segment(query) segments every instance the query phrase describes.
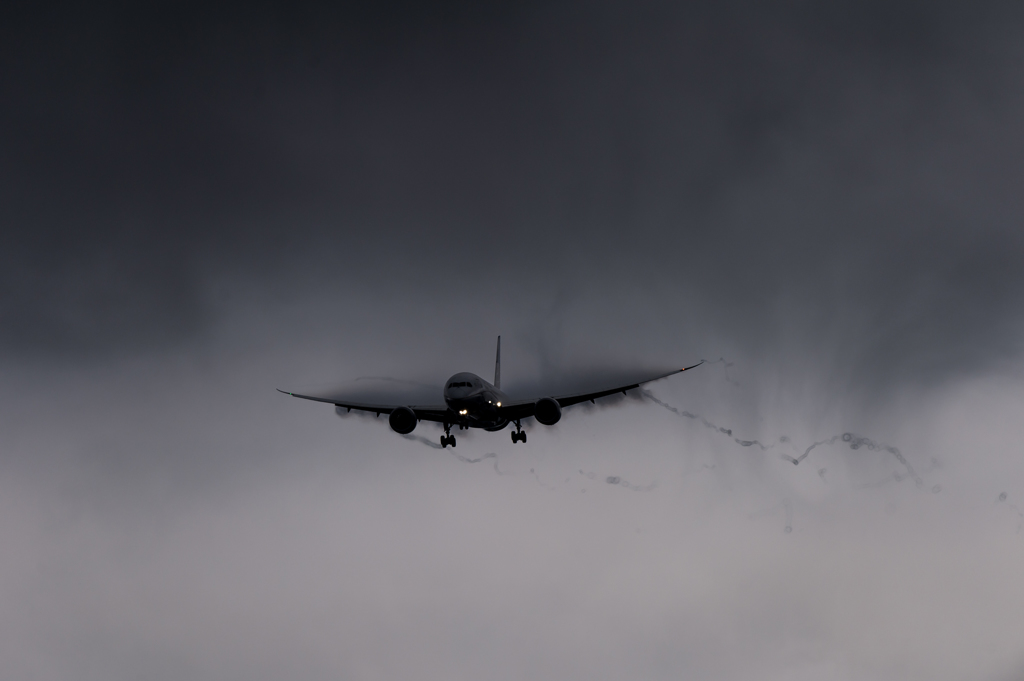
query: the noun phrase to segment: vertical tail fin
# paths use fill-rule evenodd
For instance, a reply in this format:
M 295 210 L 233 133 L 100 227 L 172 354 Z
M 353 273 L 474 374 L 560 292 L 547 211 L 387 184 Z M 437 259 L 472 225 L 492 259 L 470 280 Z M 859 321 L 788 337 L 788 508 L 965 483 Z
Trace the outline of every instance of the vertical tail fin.
M 499 334 L 497 341 L 497 348 L 495 368 L 495 373 L 493 385 L 497 388 L 500 388 L 500 382 L 501 378 L 500 373 L 501 366 L 500 347 L 500 342 L 501 338 Z

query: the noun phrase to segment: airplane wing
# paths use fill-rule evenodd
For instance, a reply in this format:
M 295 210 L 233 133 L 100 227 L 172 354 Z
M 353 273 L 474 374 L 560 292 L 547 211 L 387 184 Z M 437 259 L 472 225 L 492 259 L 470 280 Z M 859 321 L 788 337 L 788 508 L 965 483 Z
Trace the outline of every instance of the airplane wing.
M 424 420 L 440 422 L 454 422 L 455 418 L 448 409 L 446 405 L 389 405 L 354 402 L 336 398 L 311 396 L 293 393 L 278 389 L 279 392 L 298 398 L 326 403 L 351 410 L 374 412 L 378 415 L 383 414 L 389 414 L 399 407 L 408 406 L 413 410 L 419 420 Z
M 588 401 L 593 402 L 599 398 L 621 393 L 625 394 L 629 390 L 637 388 L 644 384 L 674 375 L 701 365 L 705 362 L 703 360 L 697 364 L 641 380 L 628 384 L 590 392 L 557 396 L 552 396 L 562 408 Z M 533 416 L 536 403 L 543 396 L 528 400 L 520 400 L 512 401 L 498 411 L 503 416 L 513 421 L 517 419 Z

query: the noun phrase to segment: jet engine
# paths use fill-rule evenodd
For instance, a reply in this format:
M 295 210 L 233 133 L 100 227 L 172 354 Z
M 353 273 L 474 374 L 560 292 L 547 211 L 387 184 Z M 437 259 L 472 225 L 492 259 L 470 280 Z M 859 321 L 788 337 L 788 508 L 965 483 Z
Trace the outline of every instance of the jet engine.
M 561 408 L 558 402 L 551 398 L 542 398 L 535 403 L 535 417 L 537 421 L 544 425 L 550 426 L 555 424 L 560 420 L 561 414 Z
M 403 435 L 411 433 L 415 428 L 417 424 L 417 419 L 415 413 L 411 408 L 402 406 L 397 408 L 392 411 L 389 417 L 389 426 L 396 432 Z

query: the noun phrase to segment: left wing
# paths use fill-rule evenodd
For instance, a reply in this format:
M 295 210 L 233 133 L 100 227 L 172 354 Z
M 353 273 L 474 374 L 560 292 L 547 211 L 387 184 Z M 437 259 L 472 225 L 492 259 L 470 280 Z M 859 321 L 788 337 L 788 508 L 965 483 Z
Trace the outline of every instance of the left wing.
M 629 384 L 586 393 L 571 394 L 553 397 L 562 408 L 588 401 L 593 402 L 597 399 L 619 393 L 625 394 L 629 390 L 637 388 L 644 384 L 674 375 L 701 365 L 705 360 L 701 360 L 698 364 L 634 382 Z M 510 420 L 514 420 L 533 416 L 536 402 L 540 397 L 529 400 L 519 400 L 510 402 L 499 409 L 499 414 Z
M 278 389 L 278 391 L 294 397 L 331 404 L 350 410 L 374 412 L 378 415 L 383 414 L 390 414 L 399 407 L 406 406 L 413 410 L 418 420 L 425 420 L 451 423 L 456 422 L 455 416 L 450 411 L 446 405 L 389 405 L 353 402 L 342 399 L 304 395 L 289 392 Z

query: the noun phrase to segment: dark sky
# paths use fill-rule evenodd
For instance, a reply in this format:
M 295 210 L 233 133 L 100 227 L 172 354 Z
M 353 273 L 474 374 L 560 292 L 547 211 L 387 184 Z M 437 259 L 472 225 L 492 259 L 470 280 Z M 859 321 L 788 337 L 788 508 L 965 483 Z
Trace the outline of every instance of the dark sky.
M 1024 399 L 1024 9 L 1013 3 L 888 2 L 837 3 L 418 3 L 15 5 L 0 8 L 0 556 L 0 663 L 9 679 L 545 678 L 1010 680 L 1024 674 L 1019 575 L 1024 563 L 1024 450 L 1020 422 Z M 336 385 L 369 375 L 437 383 L 458 370 L 490 376 L 496 335 L 504 336 L 504 381 L 512 386 L 583 372 L 726 359 L 650 387 L 659 401 L 629 399 L 571 412 L 553 429 L 531 424 L 529 445 L 512 445 L 506 433 L 461 435 L 455 452 L 431 448 L 440 433 L 424 424 L 406 441 L 380 422 L 285 398 L 273 389 Z M 824 440 L 796 468 L 785 460 Z

